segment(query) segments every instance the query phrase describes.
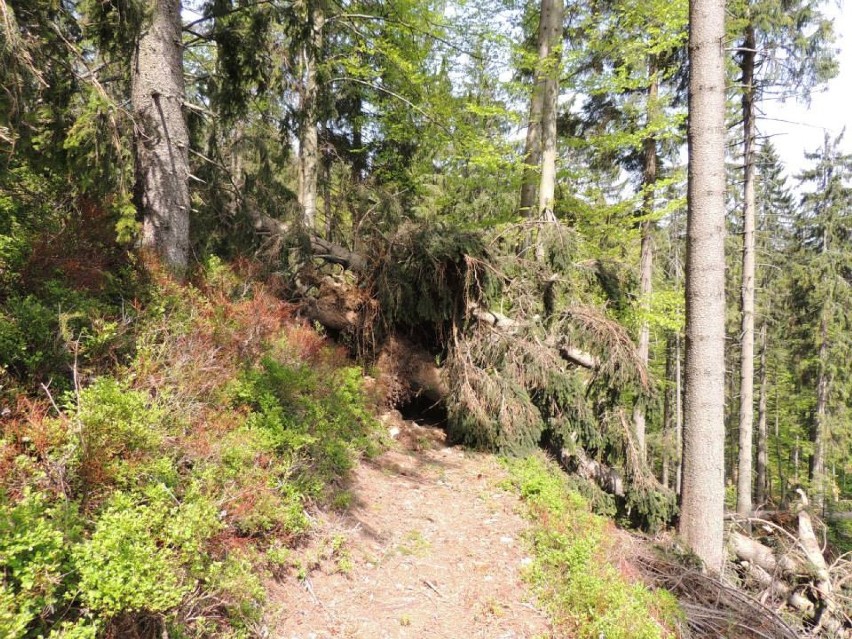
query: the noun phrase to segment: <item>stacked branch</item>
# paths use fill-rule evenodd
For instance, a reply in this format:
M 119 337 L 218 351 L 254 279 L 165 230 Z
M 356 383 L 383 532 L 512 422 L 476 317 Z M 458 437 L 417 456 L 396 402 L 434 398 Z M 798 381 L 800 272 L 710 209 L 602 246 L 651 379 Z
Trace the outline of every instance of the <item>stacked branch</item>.
M 803 492 L 799 490 L 800 498 L 793 513 L 775 513 L 775 521 L 761 517 L 749 517 L 736 522 L 740 527 L 731 531 L 728 544 L 736 566 L 743 579 L 743 587 L 751 591 L 758 600 L 778 610 L 788 609 L 807 625 L 809 636 L 852 637 L 852 621 L 848 616 L 852 609 L 849 598 L 843 592 L 843 587 L 851 574 L 848 560 L 842 557 L 829 566 L 814 528 L 813 520 L 807 509 L 808 502 Z

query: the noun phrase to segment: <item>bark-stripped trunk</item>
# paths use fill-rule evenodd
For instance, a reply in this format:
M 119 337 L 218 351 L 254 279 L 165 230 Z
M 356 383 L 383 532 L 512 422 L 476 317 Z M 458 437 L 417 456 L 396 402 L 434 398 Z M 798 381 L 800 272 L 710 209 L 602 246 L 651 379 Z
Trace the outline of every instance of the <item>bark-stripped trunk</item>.
M 682 500 L 679 533 L 711 572 L 720 572 L 724 560 L 723 533 L 724 499 L 725 301 L 725 263 L 724 248 L 725 226 L 725 60 L 724 56 L 725 0 L 691 0 L 689 46 L 690 68 L 688 144 L 689 148 L 686 298 L 686 351 L 684 445 Z
M 302 53 L 304 83 L 302 92 L 299 165 L 299 197 L 302 210 L 302 223 L 307 230 L 314 230 L 316 222 L 318 171 L 319 164 L 318 149 L 318 75 L 318 61 L 321 51 L 325 16 L 321 0 L 317 0 L 309 3 L 308 16 L 310 30 L 309 41 L 303 46 Z
M 542 22 L 546 29 L 546 36 L 549 42 L 548 58 L 542 58 L 545 65 L 541 119 L 541 178 L 539 190 L 539 213 L 544 221 L 555 221 L 554 209 L 557 147 L 557 134 L 556 125 L 561 64 L 561 44 L 564 0 L 542 0 Z
M 655 137 L 651 134 L 643 141 L 643 201 L 642 214 L 645 219 L 641 222 L 641 237 L 639 287 L 642 310 L 647 313 L 649 306 L 649 298 L 652 292 L 652 281 L 654 250 L 653 237 L 654 224 L 652 220 L 655 194 L 654 187 L 657 177 L 657 146 Z M 657 75 L 656 56 L 650 55 L 648 67 L 650 83 L 648 91 L 647 114 L 647 127 L 652 127 L 656 118 L 657 104 L 659 87 Z M 641 400 L 634 403 L 633 420 L 637 446 L 644 461 L 646 454 L 646 425 L 644 405 Z M 638 344 L 638 357 L 647 368 L 649 359 L 649 340 L 650 336 L 648 320 L 644 319 L 640 328 Z
M 758 411 L 756 481 L 756 500 L 759 505 L 766 503 L 767 495 L 771 492 L 769 488 L 768 459 L 767 401 L 768 389 L 767 350 L 767 328 L 765 320 L 761 327 L 760 383 L 759 392 Z
M 746 27 L 746 35 L 743 42 L 741 65 L 743 90 L 742 105 L 744 140 L 743 145 L 744 175 L 743 242 L 741 298 L 741 326 L 739 440 L 737 497 L 737 512 L 745 517 L 752 511 L 753 440 L 754 350 L 755 256 L 755 160 L 754 145 L 755 129 L 754 116 L 756 89 L 754 83 L 755 50 L 756 44 L 753 24 Z
M 190 203 L 188 183 L 189 175 L 189 137 L 182 109 L 185 96 L 183 69 L 181 18 L 179 0 L 151 0 L 152 20 L 139 37 L 133 57 L 131 75 L 131 100 L 135 123 L 134 147 L 136 159 L 137 194 L 143 218 L 142 247 L 152 251 L 175 273 L 182 274 L 188 267 Z
M 544 181 L 543 154 L 543 145 L 552 142 L 552 159 L 554 168 L 552 172 L 555 179 L 555 136 L 556 100 L 558 96 L 558 71 L 561 66 L 555 54 L 561 51 L 563 0 L 541 0 L 539 26 L 537 42 L 538 59 L 534 75 L 534 84 L 531 98 L 524 156 L 524 168 L 519 209 L 524 216 L 535 218 L 541 211 L 541 206 L 537 206 L 537 194 L 540 198 L 540 185 Z M 553 199 L 553 189 L 551 185 L 549 201 Z M 548 137 L 552 123 L 552 139 Z

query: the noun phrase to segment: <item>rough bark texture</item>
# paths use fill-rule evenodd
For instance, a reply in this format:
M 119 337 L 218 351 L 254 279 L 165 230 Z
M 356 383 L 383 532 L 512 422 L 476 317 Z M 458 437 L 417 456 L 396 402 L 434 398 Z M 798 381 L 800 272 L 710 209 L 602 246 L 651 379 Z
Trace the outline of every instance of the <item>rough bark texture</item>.
M 644 219 L 641 224 L 641 240 L 639 281 L 640 285 L 639 290 L 643 312 L 649 310 L 649 298 L 652 292 L 652 279 L 654 254 L 653 221 L 650 219 L 654 212 L 654 187 L 657 177 L 657 144 L 654 136 L 650 135 L 643 142 L 643 187 L 644 191 L 642 213 Z M 652 126 L 656 116 L 659 85 L 658 87 L 656 56 L 650 55 L 648 67 L 650 83 L 648 92 L 647 113 L 647 126 Z M 632 412 L 637 446 L 643 461 L 646 455 L 646 444 L 645 440 L 646 426 L 644 405 L 637 401 Z M 641 323 L 637 350 L 639 358 L 647 368 L 649 357 L 649 325 L 647 319 Z
M 552 31 L 554 14 L 554 4 L 559 3 L 561 7 L 562 0 L 541 0 L 537 44 L 538 60 L 534 75 L 534 85 L 532 90 L 524 156 L 525 167 L 523 175 L 519 209 L 521 213 L 529 217 L 536 217 L 536 203 L 539 187 L 542 158 L 542 138 L 544 102 L 548 86 L 548 75 L 554 43 Z M 561 8 L 559 14 L 559 35 L 561 35 Z
M 754 70 L 755 62 L 755 37 L 753 25 L 748 24 L 741 53 L 741 65 L 743 90 L 742 105 L 744 139 L 743 144 L 744 176 L 743 234 L 741 299 L 741 336 L 739 430 L 738 477 L 737 486 L 737 512 L 745 517 L 752 510 L 753 442 L 754 350 L 755 261 L 755 157 L 754 148 L 755 126 L 754 120 L 755 98 Z
M 661 482 L 665 488 L 669 488 L 671 481 L 671 459 L 670 448 L 674 431 L 674 418 L 673 414 L 674 406 L 673 390 L 674 361 L 674 339 L 671 335 L 667 341 L 666 352 L 665 383 L 663 418 L 663 437 Z
M 688 144 L 689 148 L 686 298 L 686 359 L 682 505 L 678 531 L 711 573 L 720 572 L 724 559 L 723 528 L 724 502 L 724 434 L 725 262 L 724 251 L 725 221 L 725 61 L 724 56 L 725 0 L 691 0 L 689 48 L 690 64 Z
M 810 476 L 813 486 L 814 503 L 816 508 L 821 511 L 824 505 L 826 477 L 825 472 L 825 423 L 827 415 L 829 383 L 827 367 L 828 335 L 827 311 L 823 309 L 823 315 L 820 326 L 819 371 L 817 386 L 817 398 L 815 419 L 812 434 L 813 453 L 810 466 Z
M 676 337 L 675 382 L 675 449 L 677 452 L 676 467 L 675 490 L 676 494 L 681 495 L 682 486 L 683 454 L 682 456 L 683 444 L 683 401 L 682 374 L 681 337 L 679 333 Z
M 557 148 L 556 124 L 559 88 L 559 77 L 561 66 L 561 44 L 564 0 L 542 0 L 541 15 L 542 29 L 546 30 L 546 37 L 549 44 L 547 56 L 539 58 L 544 66 L 543 73 L 544 77 L 541 119 L 541 178 L 539 190 L 539 212 L 543 219 L 548 221 L 555 220 L 554 210 Z
M 142 246 L 158 255 L 169 268 L 181 274 L 188 266 L 190 203 L 188 183 L 189 175 L 189 141 L 187 128 L 182 109 L 185 96 L 182 55 L 180 1 L 176 0 L 150 0 L 153 21 L 140 34 L 133 57 L 131 76 L 131 99 L 135 123 L 134 149 L 136 158 L 137 190 L 143 219 Z
M 310 36 L 302 51 L 304 70 L 304 83 L 302 95 L 299 160 L 299 197 L 303 215 L 302 222 L 307 229 L 313 230 L 316 223 L 318 170 L 318 132 L 317 127 L 318 115 L 317 111 L 318 91 L 317 66 L 322 44 L 325 16 L 321 1 L 310 3 L 308 16 L 310 28 Z
M 769 491 L 768 458 L 768 440 L 767 417 L 768 385 L 767 356 L 767 327 L 765 321 L 761 328 L 760 384 L 759 389 L 758 414 L 756 476 L 756 489 L 755 494 L 758 505 L 762 505 L 766 500 Z
M 543 88 L 540 79 L 540 74 L 537 70 L 530 101 L 530 108 L 526 136 L 524 158 L 524 168 L 522 180 L 519 209 L 520 214 L 530 217 L 535 217 L 541 161 L 541 118 L 543 94 Z M 539 50 L 541 50 L 542 29 L 540 25 L 539 32 Z

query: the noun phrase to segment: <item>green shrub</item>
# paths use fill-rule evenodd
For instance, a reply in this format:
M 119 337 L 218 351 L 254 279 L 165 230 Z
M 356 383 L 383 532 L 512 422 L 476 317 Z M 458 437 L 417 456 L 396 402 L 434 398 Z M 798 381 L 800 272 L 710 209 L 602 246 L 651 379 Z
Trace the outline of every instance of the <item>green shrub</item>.
M 80 391 L 79 396 L 67 395 L 67 410 L 72 416 L 71 430 L 77 470 L 84 489 L 96 483 L 101 484 L 119 480 L 126 484 L 131 483 L 136 475 L 133 471 L 128 471 L 127 466 L 147 454 L 157 450 L 162 442 L 163 409 L 144 392 L 132 390 L 124 383 L 109 377 L 104 377 L 97 380 L 90 386 Z
M 90 539 L 74 550 L 73 558 L 80 577 L 80 596 L 86 608 L 99 617 L 108 619 L 119 614 L 138 613 L 165 613 L 177 607 L 188 593 L 194 589 L 204 565 L 204 544 L 219 527 L 215 506 L 197 495 L 179 504 L 165 486 L 151 486 L 145 496 L 116 492 L 96 522 Z
M 254 567 L 260 559 L 244 553 L 231 553 L 225 561 L 216 563 L 211 566 L 207 579 L 207 589 L 221 600 L 230 623 L 238 632 L 237 636 L 244 634 L 239 631 L 249 629 L 261 619 L 266 596 L 266 591 Z
M 555 465 L 549 464 L 540 456 L 532 456 L 525 459 L 508 461 L 512 484 L 527 504 L 527 512 L 534 525 L 528 539 L 534 554 L 534 560 L 526 575 L 540 599 L 551 612 L 556 623 L 578 639 L 660 639 L 668 635 L 666 629 L 674 626 L 679 614 L 674 598 L 668 593 L 649 590 L 641 584 L 631 584 L 606 560 L 605 549 L 607 541 L 604 519 L 591 513 L 585 499 L 571 489 L 568 480 Z
M 375 422 L 365 406 L 365 399 L 360 384 L 360 369 L 350 368 L 319 372 L 307 366 L 289 366 L 267 356 L 261 362 L 260 368 L 246 372 L 232 390 L 233 399 L 252 408 L 245 426 L 261 434 L 275 453 L 298 461 L 300 472 L 292 478 L 307 497 L 333 497 L 335 483 L 350 470 L 358 453 L 371 447 Z
M 49 617 L 52 609 L 61 601 L 65 592 L 68 560 L 64 527 L 74 528 L 74 509 L 51 505 L 44 495 L 28 491 L 16 504 L 10 505 L 0 494 L 0 637 L 27 637 L 29 630 L 43 626 Z

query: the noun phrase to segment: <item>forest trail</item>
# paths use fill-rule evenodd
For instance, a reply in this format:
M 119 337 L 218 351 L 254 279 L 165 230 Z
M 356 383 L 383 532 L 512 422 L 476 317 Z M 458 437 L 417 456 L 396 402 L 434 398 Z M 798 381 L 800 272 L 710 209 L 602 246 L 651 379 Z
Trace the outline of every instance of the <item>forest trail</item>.
M 318 534 L 294 561 L 312 569 L 304 580 L 290 577 L 270 585 L 273 614 L 267 625 L 275 639 L 325 639 L 329 638 L 390 639 L 418 638 L 465 639 L 539 639 L 553 636 L 546 615 L 538 609 L 521 576 L 523 566 L 529 563 L 522 537 L 528 525 L 519 514 L 520 498 L 500 487 L 507 474 L 493 456 L 445 445 L 443 431 L 406 422 L 396 422 L 401 431 L 393 447 L 376 459 L 362 461 L 352 472 L 352 506 L 345 514 L 319 514 Z

